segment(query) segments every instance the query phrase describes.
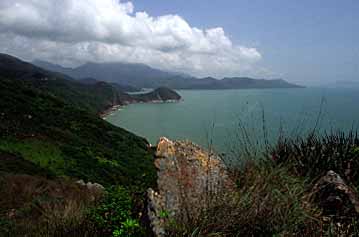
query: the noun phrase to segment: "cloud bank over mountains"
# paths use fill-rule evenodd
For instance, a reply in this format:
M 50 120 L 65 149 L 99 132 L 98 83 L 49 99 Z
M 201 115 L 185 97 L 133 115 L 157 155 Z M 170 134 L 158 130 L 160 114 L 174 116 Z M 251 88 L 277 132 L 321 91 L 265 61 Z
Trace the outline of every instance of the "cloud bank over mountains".
M 88 61 L 103 62 L 111 62 L 116 61 L 142 63 L 165 70 L 184 72 L 199 76 L 217 76 L 252 75 L 259 71 L 255 64 L 263 57 L 256 48 L 233 44 L 222 28 L 199 29 L 191 26 L 186 20 L 177 15 L 166 15 L 155 17 L 150 16 L 145 12 L 135 12 L 133 3 L 113 0 L 3 0 L 0 3 L 0 51 L 18 56 L 28 60 L 37 59 L 46 60 L 68 66 L 74 66 Z

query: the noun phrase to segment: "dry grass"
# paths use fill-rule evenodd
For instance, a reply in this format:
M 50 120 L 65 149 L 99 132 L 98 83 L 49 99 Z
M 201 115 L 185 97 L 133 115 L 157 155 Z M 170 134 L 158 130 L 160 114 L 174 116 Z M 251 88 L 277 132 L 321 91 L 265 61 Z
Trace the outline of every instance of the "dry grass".
M 209 208 L 203 211 L 199 219 L 190 225 L 187 223 L 172 222 L 168 229 L 168 236 L 255 236 L 294 235 L 303 236 L 318 230 L 320 226 L 319 216 L 320 212 L 308 204 L 304 187 L 304 180 L 296 177 L 290 176 L 285 168 L 276 168 L 262 164 L 248 163 L 245 169 L 236 173 L 237 189 L 229 196 L 220 193 L 213 197 L 214 201 Z
M 94 205 L 102 194 L 98 191 L 94 190 L 90 190 L 86 187 L 82 186 L 70 181 L 60 180 L 49 180 L 44 178 L 25 175 L 6 175 L 1 177 L 0 186 L 1 193 L 0 200 L 1 219 L 8 222 L 6 228 L 10 236 L 22 236 L 26 234 L 29 236 L 54 236 L 58 235 L 75 236 L 80 232 L 86 234 L 82 230 L 91 231 L 91 224 L 86 222 L 86 209 Z

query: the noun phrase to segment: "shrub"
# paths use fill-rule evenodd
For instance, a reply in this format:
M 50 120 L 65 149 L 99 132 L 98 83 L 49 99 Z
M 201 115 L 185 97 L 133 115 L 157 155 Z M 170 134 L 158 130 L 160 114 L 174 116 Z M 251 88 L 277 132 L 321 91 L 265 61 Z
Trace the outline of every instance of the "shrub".
M 132 212 L 133 204 L 132 199 L 128 191 L 124 188 L 120 186 L 116 186 L 109 189 L 106 196 L 100 204 L 96 207 L 90 210 L 90 218 L 94 223 L 100 231 L 107 235 L 113 234 L 111 235 L 118 237 L 140 236 L 142 232 L 141 228 L 138 221 L 132 217 Z

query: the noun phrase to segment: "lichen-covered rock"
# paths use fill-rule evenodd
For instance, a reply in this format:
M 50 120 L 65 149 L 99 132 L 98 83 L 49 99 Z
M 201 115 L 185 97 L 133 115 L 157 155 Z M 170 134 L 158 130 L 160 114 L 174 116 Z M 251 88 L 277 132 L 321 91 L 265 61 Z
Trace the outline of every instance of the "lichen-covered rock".
M 351 216 L 355 216 L 359 215 L 359 202 L 358 197 L 355 191 L 348 186 L 345 182 L 338 174 L 333 171 L 328 171 L 326 175 L 319 179 L 314 186 L 312 191 L 314 200 L 319 206 L 323 211 L 324 215 L 330 215 Z
M 203 209 L 209 206 L 213 198 L 217 198 L 233 188 L 234 184 L 229 177 L 225 166 L 219 157 L 202 149 L 198 146 L 188 141 L 171 141 L 166 138 L 161 138 L 157 146 L 155 165 L 157 169 L 158 177 L 158 192 L 151 189 L 148 191 L 149 205 L 148 209 L 150 220 L 156 236 L 164 236 L 164 229 L 165 219 L 178 220 L 176 221 L 186 222 L 197 219 Z

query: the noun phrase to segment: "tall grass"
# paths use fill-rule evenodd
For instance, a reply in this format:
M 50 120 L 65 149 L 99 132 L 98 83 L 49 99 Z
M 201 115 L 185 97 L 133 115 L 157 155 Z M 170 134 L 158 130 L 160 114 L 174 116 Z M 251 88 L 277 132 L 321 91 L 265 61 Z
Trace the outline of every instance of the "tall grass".
M 96 204 L 102 194 L 96 190 L 90 190 L 87 188 L 66 180 L 49 180 L 44 178 L 25 175 L 11 175 L 10 174 L 0 176 L 0 188 L 1 192 L 0 201 L 0 224 L 0 232 L 7 236 L 93 236 L 96 231 L 93 224 L 87 219 L 86 209 Z
M 359 190 L 359 137 L 357 131 L 353 130 L 345 132 L 332 130 L 327 133 L 320 128 L 324 113 L 325 100 L 323 97 L 315 122 L 312 127 L 303 128 L 304 121 L 292 132 L 292 136 L 286 136 L 282 123 L 279 127 L 277 139 L 270 138 L 263 108 L 262 110 L 260 122 L 252 129 L 239 118 L 237 130 L 231 131 L 228 152 L 222 158 L 230 171 L 232 180 L 236 183 L 236 187 L 228 196 L 221 193 L 211 193 L 213 202 L 203 210 L 199 218 L 190 223 L 173 223 L 168 228 L 168 236 L 359 236 L 359 216 L 342 216 L 339 212 L 332 216 L 326 216 L 323 211 L 312 198 L 312 192 L 313 184 L 330 170 L 332 170 L 340 175 L 350 187 Z M 212 151 L 214 125 L 207 131 L 208 149 Z
M 289 175 L 285 168 L 278 169 L 268 164 L 256 164 L 252 163 L 247 165 L 245 169 L 236 177 L 237 187 L 229 196 L 222 193 L 217 193 L 217 198 L 213 197 L 216 201 L 208 208 L 204 210 L 198 219 L 189 226 L 184 226 L 181 222 L 171 226 L 168 231 L 168 236 L 273 236 L 277 235 L 309 233 L 320 227 L 318 217 L 319 213 L 315 208 L 311 208 L 306 202 L 304 184 L 304 179 Z
M 306 177 L 311 180 L 315 180 L 323 175 L 330 170 L 332 170 L 337 173 L 348 182 L 359 188 L 359 152 L 358 154 L 359 140 L 358 134 L 355 130 L 348 133 L 339 132 L 323 135 L 311 134 L 305 138 L 289 139 L 281 140 L 270 150 L 269 157 L 278 165 L 284 165 L 288 167 L 293 174 Z

